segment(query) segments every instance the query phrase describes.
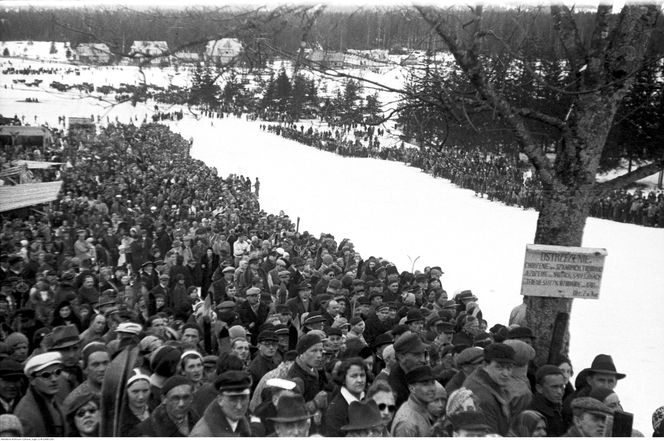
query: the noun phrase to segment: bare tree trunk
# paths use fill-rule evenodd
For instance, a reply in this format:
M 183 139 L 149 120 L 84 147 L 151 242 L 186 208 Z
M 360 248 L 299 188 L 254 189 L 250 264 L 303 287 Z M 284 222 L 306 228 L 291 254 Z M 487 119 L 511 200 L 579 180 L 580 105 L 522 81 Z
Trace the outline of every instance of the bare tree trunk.
M 544 197 L 539 215 L 535 239 L 535 244 L 553 244 L 565 246 L 581 246 L 584 229 L 588 212 L 587 193 L 567 186 L 559 186 L 555 189 L 544 189 L 551 192 L 549 197 Z M 566 325 L 562 335 L 555 335 L 556 339 L 562 337 L 562 341 L 553 341 L 556 319 L 561 312 L 571 316 L 573 300 L 564 298 L 536 297 L 526 297 L 528 327 L 532 329 L 538 337 L 534 344 L 537 354 L 535 362 L 539 365 L 547 363 L 552 351 L 568 354 L 570 338 L 569 329 Z

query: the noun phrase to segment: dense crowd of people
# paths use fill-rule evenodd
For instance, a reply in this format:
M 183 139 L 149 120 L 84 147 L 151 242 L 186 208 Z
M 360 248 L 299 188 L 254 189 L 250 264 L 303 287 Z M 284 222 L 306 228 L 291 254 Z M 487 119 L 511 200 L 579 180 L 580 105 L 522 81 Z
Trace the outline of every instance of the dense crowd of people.
M 523 305 L 515 308 L 509 320 L 489 325 L 476 296 L 469 289 L 450 296 L 442 286 L 440 266 L 402 273 L 385 258 L 360 256 L 350 239 L 299 232 L 286 214 L 266 214 L 258 204 L 259 182 L 240 176 L 218 177 L 216 170 L 188 156 L 191 143 L 158 124 L 110 125 L 93 140 L 44 151 L 41 156 L 66 161 L 62 198 L 40 210 L 25 209 L 2 217 L 0 272 L 0 436 L 56 437 L 61 436 L 329 436 L 583 436 L 636 435 L 614 389 L 625 374 L 618 371 L 610 355 L 600 354 L 573 379 L 573 363 L 561 354 L 551 364 L 535 365 L 535 334 L 525 323 Z M 653 413 L 654 434 L 664 434 L 664 406 Z M 5 154 L 4 160 L 20 159 L 21 149 Z
M 368 157 L 399 161 L 421 169 L 435 177 L 442 177 L 461 187 L 473 190 L 478 196 L 526 208 L 540 209 L 542 200 L 542 187 L 537 177 L 517 155 L 506 151 L 487 153 L 481 146 L 474 149 L 450 147 L 440 150 L 408 147 L 403 143 L 393 146 L 381 146 L 378 137 L 371 136 L 366 127 L 355 130 L 349 127 L 320 130 L 309 127 L 306 131 L 303 124 L 262 124 L 262 129 L 316 148 L 349 157 Z M 638 190 L 633 193 L 623 190 L 616 190 L 610 194 L 591 203 L 590 216 L 621 222 L 664 228 L 664 192 L 651 190 L 646 192 Z

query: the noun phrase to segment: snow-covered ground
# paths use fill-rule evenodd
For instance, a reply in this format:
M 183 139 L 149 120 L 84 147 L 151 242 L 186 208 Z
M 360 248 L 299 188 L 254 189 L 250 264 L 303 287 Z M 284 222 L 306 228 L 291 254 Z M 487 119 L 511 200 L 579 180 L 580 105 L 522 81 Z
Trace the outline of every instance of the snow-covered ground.
M 222 175 L 234 173 L 261 179 L 261 205 L 268 213 L 283 210 L 293 219 L 301 218 L 300 229 L 316 234 L 329 231 L 338 239 L 350 237 L 364 257 L 374 254 L 392 260 L 400 271 L 411 269 L 411 260 L 418 258 L 414 268 L 437 264 L 445 271 L 443 283 L 448 292 L 472 288 L 489 323 L 506 323 L 510 309 L 522 301 L 519 295 L 525 245 L 533 241 L 537 213 L 476 198 L 473 193 L 399 163 L 369 159 L 343 158 L 292 142 L 260 130 L 259 123 L 230 118 L 197 120 L 187 115 L 183 121 L 170 123 L 172 129 L 194 139 L 193 155 L 218 169 Z M 635 428 L 649 435 L 651 431 L 650 417 L 654 409 L 664 404 L 664 378 L 659 373 L 664 365 L 664 352 L 659 341 L 664 335 L 664 251 L 664 230 L 588 218 L 583 246 L 606 248 L 608 252 L 599 300 L 577 300 L 574 305 L 571 323 L 572 340 L 570 353 L 576 373 L 589 366 L 596 353 L 612 354 L 619 371 L 628 375 L 618 383 L 617 391 L 626 410 L 635 413 Z M 97 114 L 127 122 L 131 117 L 149 115 L 154 104 L 121 105 L 108 109 L 100 101 L 81 97 L 75 92 L 63 94 L 33 89 L 3 89 L 11 84 L 11 75 L 0 78 L 0 114 L 25 116 L 28 122 L 38 121 L 56 125 L 58 115 L 77 116 Z M 71 78 L 70 82 L 94 79 L 116 83 L 127 81 L 135 74 L 128 69 L 93 69 Z M 22 102 L 26 97 L 39 98 L 40 104 Z M 175 75 L 171 70 L 160 76 Z M 160 77 L 157 70 L 149 75 Z

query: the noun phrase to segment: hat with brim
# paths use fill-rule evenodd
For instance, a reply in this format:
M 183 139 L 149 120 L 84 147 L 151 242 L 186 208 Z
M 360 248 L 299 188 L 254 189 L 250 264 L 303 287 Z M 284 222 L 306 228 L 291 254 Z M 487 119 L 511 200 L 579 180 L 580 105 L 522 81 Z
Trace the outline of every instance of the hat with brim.
M 276 423 L 288 423 L 301 421 L 309 419 L 311 416 L 307 411 L 304 399 L 301 395 L 298 394 L 294 395 L 284 395 L 280 397 L 277 403 L 277 412 L 276 416 L 266 418 Z M 294 382 L 294 387 L 298 386 Z
M 218 376 L 214 383 L 215 388 L 219 391 L 220 394 L 233 396 L 244 395 L 249 395 L 252 381 L 248 373 L 243 371 L 231 370 L 223 373 Z
M 626 377 L 626 374 L 617 372 L 615 365 L 610 355 L 602 354 L 598 354 L 595 358 L 592 363 L 590 368 L 583 369 L 582 372 L 589 374 L 606 374 L 615 375 L 617 379 L 622 379 Z
M 310 325 L 312 324 L 326 322 L 326 320 L 323 316 L 318 314 L 314 314 L 307 317 L 304 322 L 303 325 Z
M 52 351 L 36 355 L 32 357 L 27 360 L 23 369 L 24 374 L 29 377 L 34 373 L 42 370 L 52 365 L 58 365 L 62 364 L 62 358 L 59 352 Z
M 67 348 L 79 344 L 79 334 L 78 330 L 74 324 L 68 325 L 58 326 L 53 329 L 52 334 L 53 337 L 52 346 L 48 349 L 55 350 Z
M 425 319 L 421 311 L 417 310 L 410 310 L 412 311 L 408 311 L 405 322 L 406 324 L 420 321 L 424 322 Z
M 339 428 L 344 431 L 350 431 L 372 429 L 384 425 L 380 412 L 377 405 L 372 399 L 364 403 L 357 401 L 350 403 L 348 410 L 348 417 L 349 423 Z
M 231 266 L 226 266 L 222 271 L 222 273 L 231 273 L 235 272 L 235 268 Z

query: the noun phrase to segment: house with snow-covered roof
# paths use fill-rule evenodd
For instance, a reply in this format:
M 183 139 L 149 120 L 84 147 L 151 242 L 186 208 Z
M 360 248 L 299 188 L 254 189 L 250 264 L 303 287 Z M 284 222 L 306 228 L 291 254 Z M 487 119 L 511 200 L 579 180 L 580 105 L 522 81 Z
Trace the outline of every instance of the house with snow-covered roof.
M 135 40 L 130 48 L 129 55 L 132 61 L 137 64 L 142 64 L 146 62 L 152 65 L 160 65 L 169 63 L 169 58 L 168 54 L 169 50 L 168 45 L 166 41 L 153 41 Z
M 75 50 L 77 60 L 81 63 L 88 64 L 107 64 L 111 61 L 112 55 L 109 47 L 104 43 L 80 43 Z
M 223 38 L 221 39 L 208 41 L 205 50 L 205 59 L 214 63 L 223 65 L 228 64 L 240 56 L 244 49 L 240 40 L 236 38 Z
M 344 53 L 338 52 L 331 52 L 315 49 L 310 54 L 308 57 L 308 60 L 315 64 L 319 65 L 325 68 L 342 68 L 346 67 L 346 58 Z

